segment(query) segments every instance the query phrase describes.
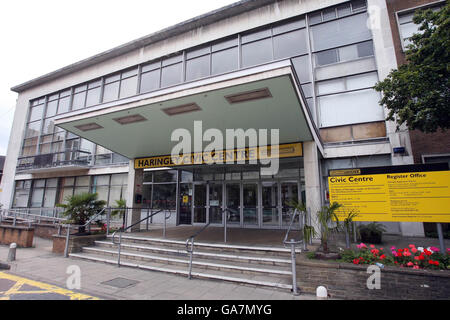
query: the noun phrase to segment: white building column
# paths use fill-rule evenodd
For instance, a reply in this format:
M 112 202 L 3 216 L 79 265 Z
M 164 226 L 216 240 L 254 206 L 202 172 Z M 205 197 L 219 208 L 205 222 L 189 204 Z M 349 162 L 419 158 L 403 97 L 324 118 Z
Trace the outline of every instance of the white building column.
M 322 204 L 321 189 L 320 172 L 319 165 L 318 150 L 315 141 L 305 142 L 303 144 L 304 163 L 305 181 L 306 206 L 309 211 L 311 215 L 311 222 L 317 232 L 320 232 L 320 229 L 317 223 L 317 213 L 321 208 Z
M 127 206 L 134 208 L 130 211 L 128 211 L 127 222 L 127 227 L 137 222 L 141 219 L 141 212 L 143 197 L 142 193 L 143 183 L 143 177 L 144 169 L 134 169 L 134 160 L 132 159 L 129 163 L 128 183 L 127 194 Z M 139 231 L 140 227 L 141 226 L 137 225 L 129 230 L 129 232 Z M 136 203 L 136 201 L 140 194 L 140 203 Z

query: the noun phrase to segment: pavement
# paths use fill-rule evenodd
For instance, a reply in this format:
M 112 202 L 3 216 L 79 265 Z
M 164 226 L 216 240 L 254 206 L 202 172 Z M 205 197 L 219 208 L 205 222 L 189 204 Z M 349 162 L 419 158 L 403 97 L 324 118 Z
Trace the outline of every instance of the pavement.
M 0 299 L 66 299 L 149 300 L 316 300 L 315 296 L 304 294 L 295 297 L 289 292 L 276 289 L 237 284 L 228 282 L 197 279 L 190 280 L 181 276 L 117 266 L 68 258 L 52 253 L 52 241 L 34 237 L 34 248 L 17 248 L 16 261 L 10 263 L 11 269 L 0 272 Z M 8 255 L 9 246 L 0 245 L 0 260 L 5 261 Z

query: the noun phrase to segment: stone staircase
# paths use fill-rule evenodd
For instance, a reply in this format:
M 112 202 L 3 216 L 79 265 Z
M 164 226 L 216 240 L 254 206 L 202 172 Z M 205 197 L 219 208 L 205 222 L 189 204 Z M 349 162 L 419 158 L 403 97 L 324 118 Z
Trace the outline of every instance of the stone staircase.
M 268 287 L 284 290 L 292 290 L 292 279 L 290 249 L 279 247 L 271 247 L 236 245 L 231 245 L 216 243 L 195 242 L 192 269 L 192 277 L 196 278 L 234 282 L 244 284 Z M 121 266 L 137 268 L 152 271 L 157 271 L 180 275 L 186 277 L 188 276 L 189 258 L 184 241 L 156 238 L 140 237 L 132 235 L 123 235 L 121 249 Z M 110 235 L 105 241 L 96 241 L 94 246 L 83 247 L 81 253 L 72 253 L 69 257 L 117 265 L 118 253 L 118 245 L 112 243 L 112 239 Z

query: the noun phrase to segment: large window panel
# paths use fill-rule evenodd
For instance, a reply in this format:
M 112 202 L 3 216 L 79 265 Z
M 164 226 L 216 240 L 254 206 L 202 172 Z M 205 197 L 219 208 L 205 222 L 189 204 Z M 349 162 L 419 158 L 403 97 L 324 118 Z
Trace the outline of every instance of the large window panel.
M 38 189 L 33 189 L 32 194 L 31 203 L 31 207 L 42 207 L 44 192 L 44 188 L 36 188 Z
M 137 76 L 134 76 L 129 78 L 121 80 L 120 91 L 120 98 L 130 97 L 131 96 L 136 95 L 137 87 Z
M 299 57 L 292 59 L 292 62 L 298 78 L 301 83 L 310 82 L 311 80 L 311 68 L 310 63 L 309 56 L 305 56 Z
M 176 210 L 176 184 L 153 184 L 152 208 L 157 209 L 169 209 Z
M 207 55 L 195 58 L 194 58 L 186 62 L 186 81 L 189 81 L 205 77 L 210 75 L 210 55 Z
M 32 107 L 30 111 L 30 117 L 29 121 L 31 122 L 39 120 L 42 118 L 43 108 L 45 106 L 41 105 L 40 106 Z
M 53 100 L 55 101 L 49 101 L 47 104 L 46 113 L 46 117 L 51 117 L 55 115 L 56 115 L 57 112 L 58 100 Z
M 165 67 L 162 68 L 161 83 L 161 87 L 165 87 L 178 84 L 181 83 L 182 79 L 182 65 L 183 64 L 180 63 L 176 64 Z
M 268 38 L 263 40 L 257 41 L 243 45 L 242 46 L 242 66 L 247 67 L 264 63 L 272 60 L 272 39 Z
M 318 98 L 321 118 L 321 127 L 337 126 L 355 123 L 360 123 L 378 121 L 384 120 L 383 108 L 377 103 L 380 99 L 379 93 L 372 89 L 358 91 L 333 95 L 323 96 Z
M 353 43 L 371 39 L 371 33 L 367 26 L 367 22 L 368 16 L 366 12 L 359 14 L 328 22 L 317 25 L 311 26 L 311 34 L 313 49 L 315 51 L 323 50 L 335 47 L 347 45 Z
M 60 98 L 58 106 L 58 114 L 64 113 L 69 111 L 70 109 L 70 101 L 71 97 L 69 96 L 65 96 L 67 97 Z
M 45 191 L 43 207 L 48 208 L 53 208 L 55 205 L 57 190 L 56 188 L 47 188 Z
M 72 110 L 78 110 L 84 108 L 85 104 L 86 96 L 86 91 L 81 91 L 83 92 L 75 93 L 73 99 Z
M 87 107 L 99 104 L 100 103 L 101 87 L 96 87 L 98 88 L 90 89 L 88 90 L 87 94 L 86 105 Z
M 159 85 L 160 79 L 160 69 L 159 69 L 144 73 L 141 76 L 140 88 L 140 92 L 143 93 L 155 90 L 159 88 L 160 84 Z
M 113 101 L 118 99 L 119 91 L 119 81 L 118 81 L 107 84 L 106 83 L 104 87 L 103 102 L 108 102 Z
M 274 59 L 280 59 L 290 57 L 307 53 L 306 33 L 306 29 L 303 29 L 279 35 L 273 38 L 274 48 Z
M 232 71 L 238 69 L 238 47 L 228 49 L 212 53 L 212 74 L 214 75 Z
M 39 135 L 41 125 L 41 121 L 35 121 L 37 122 L 32 122 L 28 124 L 26 132 L 26 138 L 29 138 L 34 137 Z

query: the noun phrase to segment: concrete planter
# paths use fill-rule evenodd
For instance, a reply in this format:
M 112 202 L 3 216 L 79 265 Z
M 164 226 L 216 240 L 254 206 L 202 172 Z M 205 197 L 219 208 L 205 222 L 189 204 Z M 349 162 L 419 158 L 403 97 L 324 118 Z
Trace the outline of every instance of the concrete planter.
M 81 235 L 83 236 L 71 235 L 69 241 L 68 253 L 74 253 L 82 251 L 82 247 L 95 245 L 95 241 L 103 240 L 107 238 L 105 234 L 94 234 L 90 235 Z M 53 247 L 52 252 L 60 254 L 64 254 L 65 247 L 66 241 L 66 235 L 53 235 Z
M 317 286 L 325 286 L 332 298 L 343 299 L 388 299 L 392 300 L 401 299 L 405 299 L 446 300 L 450 299 L 450 271 L 446 270 L 441 271 L 435 270 L 414 270 L 405 268 L 386 266 L 381 270 L 380 277 L 380 289 L 368 289 L 367 284 L 368 279 L 373 273 L 367 271 L 368 265 L 355 265 L 348 263 L 340 263 L 333 261 L 321 261 L 307 260 L 305 257 L 297 258 L 297 273 L 298 285 L 303 292 L 314 294 Z
M 32 247 L 33 245 L 34 232 L 34 228 L 26 227 L 22 226 L 0 225 L 0 244 L 8 245 L 12 243 L 16 243 L 18 247 Z

